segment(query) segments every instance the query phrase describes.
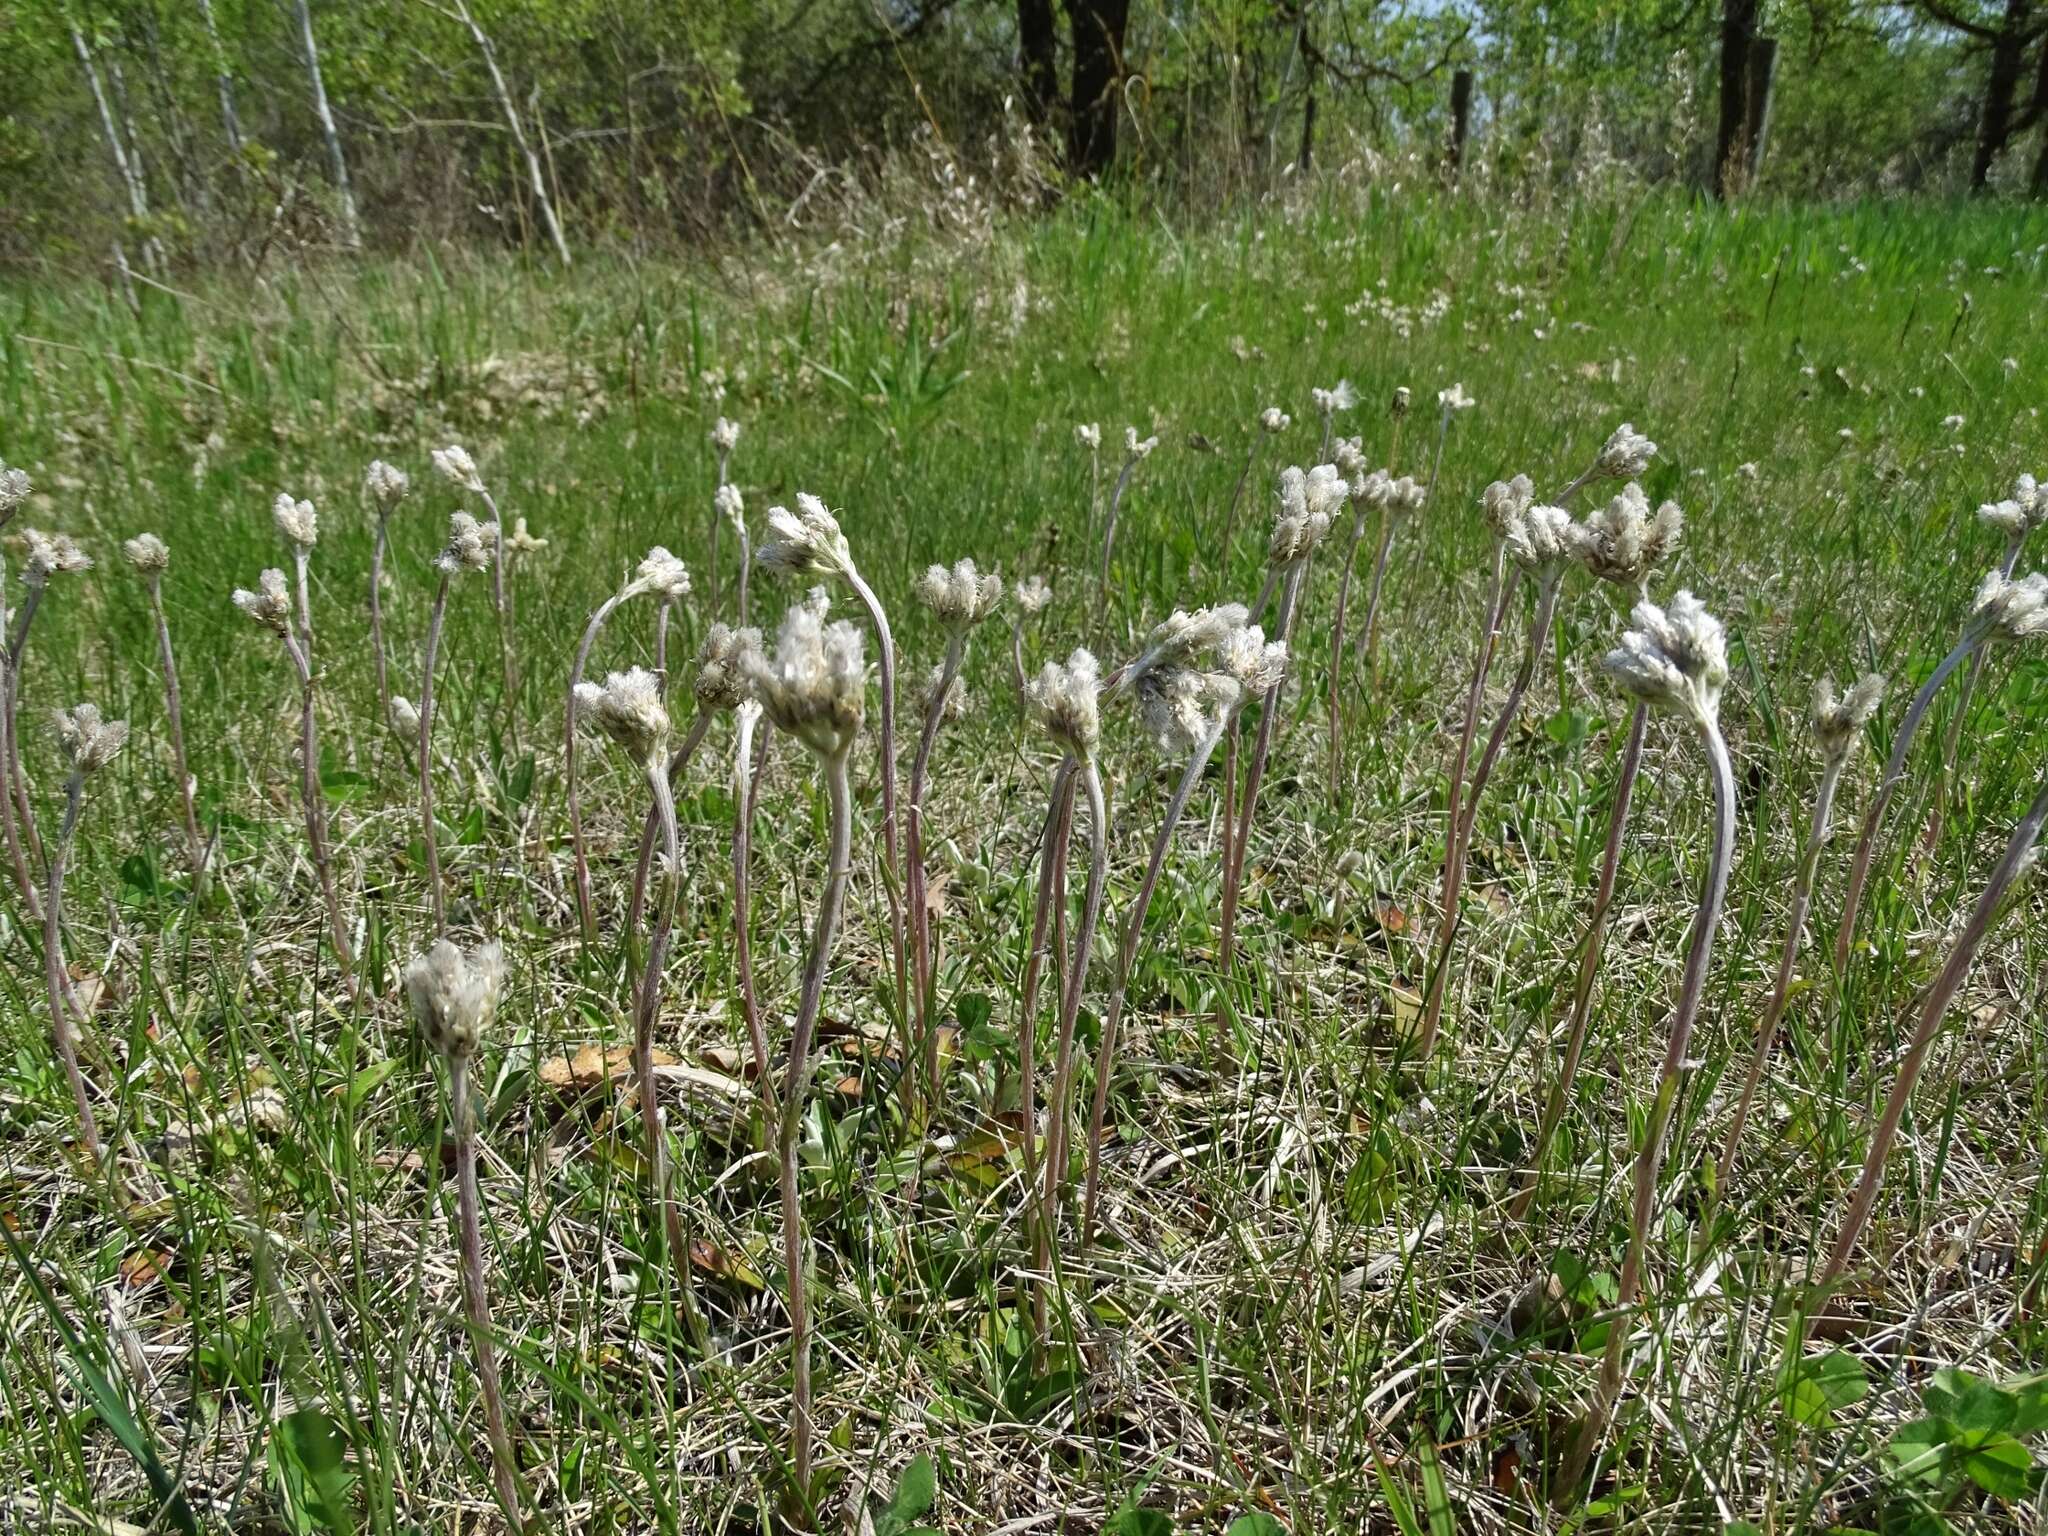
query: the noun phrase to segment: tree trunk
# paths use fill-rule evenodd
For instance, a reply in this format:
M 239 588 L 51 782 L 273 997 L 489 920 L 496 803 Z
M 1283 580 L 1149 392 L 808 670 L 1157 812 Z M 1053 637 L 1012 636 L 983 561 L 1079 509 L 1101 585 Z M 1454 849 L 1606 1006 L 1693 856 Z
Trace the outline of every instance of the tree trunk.
M 1750 53 L 1756 37 L 1758 0 L 1723 0 L 1719 76 L 1719 110 L 1712 184 L 1715 197 L 1725 200 L 1734 189 L 1730 183 L 1740 174 L 1742 137 L 1746 115 L 1746 90 Z
M 105 140 L 124 186 L 132 218 L 145 228 L 142 248 L 145 264 L 155 271 L 161 266 L 161 246 L 146 231 L 149 210 L 146 190 L 139 167 L 129 154 L 91 51 L 81 31 L 74 24 L 69 31 L 99 116 Z M 125 269 L 125 259 L 119 265 Z
M 212 53 L 225 137 L 230 153 L 239 159 L 242 149 L 242 137 L 227 56 L 219 34 L 210 0 L 198 0 Z
M 1778 45 L 1775 38 L 1759 37 L 1753 41 L 1746 68 L 1744 133 L 1746 158 L 1744 180 L 1744 190 L 1753 189 L 1760 179 L 1765 154 L 1774 95 L 1775 69 Z
M 2003 25 L 1992 39 L 1991 60 L 1970 183 L 1973 192 L 1986 189 L 1991 168 L 2011 137 L 2014 104 L 2025 63 L 2026 27 L 2031 0 L 2007 0 Z
M 2030 182 L 2031 195 L 2038 199 L 2048 199 L 2048 30 L 2044 30 L 2040 46 L 2040 59 L 2029 116 L 2040 131 L 2040 143 Z
M 1052 0 L 1017 0 L 1019 44 L 1027 118 L 1034 130 L 1042 135 L 1048 134 L 1058 97 L 1056 24 Z
M 296 8 L 303 53 L 313 97 L 314 112 L 323 136 L 340 205 L 346 244 L 354 249 L 361 245 L 360 224 L 341 141 L 325 88 L 310 11 L 310 0 L 297 0 Z
M 1122 56 L 1130 0 L 1070 0 L 1073 51 L 1069 164 L 1077 175 L 1093 179 L 1114 163 Z
M 1447 153 L 1447 169 L 1450 179 L 1455 181 L 1460 173 L 1469 130 L 1469 124 L 1474 81 L 1473 70 L 1461 67 L 1453 75 L 1450 103 L 1451 109 L 1451 130 Z
M 456 0 L 456 13 L 472 34 L 485 62 L 514 143 L 524 160 L 528 173 L 531 192 L 540 209 L 552 242 L 564 268 L 572 264 L 571 254 L 544 177 L 539 158 L 529 143 L 500 68 L 490 39 L 473 17 L 465 0 Z

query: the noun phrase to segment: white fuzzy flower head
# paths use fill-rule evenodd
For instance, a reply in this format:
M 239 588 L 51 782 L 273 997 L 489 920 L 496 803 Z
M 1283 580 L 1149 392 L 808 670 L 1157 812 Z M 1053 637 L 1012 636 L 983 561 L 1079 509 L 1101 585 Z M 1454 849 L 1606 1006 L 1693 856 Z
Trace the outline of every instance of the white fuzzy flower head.
M 1096 658 L 1087 648 L 1076 647 L 1065 664 L 1047 662 L 1038 676 L 1027 684 L 1027 702 L 1049 737 L 1069 754 L 1083 759 L 1092 758 L 1100 739 L 1099 695 L 1100 671 Z
M 48 532 L 26 527 L 19 536 L 25 551 L 22 581 L 28 586 L 42 586 L 52 574 L 77 572 L 91 569 L 93 561 L 69 534 Z
M 522 554 L 535 554 L 547 548 L 548 540 L 531 535 L 526 517 L 520 516 L 515 521 L 513 532 L 503 541 L 507 550 Z
M 864 718 L 866 680 L 861 631 L 846 620 L 828 623 L 806 603 L 790 607 L 781 624 L 773 656 L 750 653 L 741 662 L 754 694 L 775 728 L 796 737 L 810 752 L 827 761 L 843 757 L 857 738 Z
M 498 543 L 499 529 L 496 523 L 481 523 L 467 512 L 458 511 L 451 515 L 448 541 L 434 562 L 435 568 L 448 576 L 466 571 L 480 572 L 490 568 Z
M 1261 412 L 1258 421 L 1261 430 L 1266 434 L 1275 435 L 1285 432 L 1291 425 L 1291 417 L 1277 407 L 1268 407 Z
M 1176 610 L 1150 632 L 1138 657 L 1125 668 L 1120 684 L 1123 688 L 1137 686 L 1153 669 L 1191 666 L 1197 656 L 1214 651 L 1235 631 L 1243 627 L 1249 617 L 1246 605 L 1231 603 L 1189 611 Z
M 68 765 L 81 775 L 89 775 L 106 766 L 123 750 L 129 734 L 127 722 L 104 720 L 96 706 L 90 703 L 80 703 L 72 709 L 54 711 L 54 720 L 60 748 Z
M 1736 474 L 1739 479 L 1752 482 L 1758 479 L 1759 473 L 1759 467 L 1755 461 L 1744 461 L 1736 466 Z
M 1983 578 L 1973 603 L 1971 621 L 1987 630 L 1988 639 L 2019 640 L 2048 633 L 2048 575 L 2037 572 L 2016 580 L 2007 578 L 1994 568 Z
M 1361 437 L 1339 437 L 1332 442 L 1331 459 L 1345 478 L 1349 492 L 1355 496 L 1357 488 L 1371 470 L 1363 452 Z
M 1162 754 L 1171 757 L 1184 757 L 1225 730 L 1242 696 L 1242 687 L 1230 674 L 1177 664 L 1158 666 L 1148 671 L 1137 686 L 1140 717 L 1146 731 Z
M 1158 447 L 1159 439 L 1156 435 L 1140 439 L 1136 427 L 1126 427 L 1125 434 L 1125 454 L 1127 462 L 1132 463 L 1144 460 Z
M 1269 544 L 1268 561 L 1271 566 L 1280 567 L 1306 559 L 1329 532 L 1330 526 L 1349 489 L 1344 477 L 1335 465 L 1323 464 L 1306 471 L 1292 465 L 1282 472 L 1280 483 L 1281 506 Z
M 816 577 L 845 577 L 855 569 L 847 540 L 835 518 L 817 496 L 799 492 L 797 512 L 779 506 L 771 507 L 767 515 L 768 537 L 753 556 L 756 564 L 769 570 L 793 576 Z
M 421 720 L 416 706 L 407 698 L 393 694 L 389 707 L 389 722 L 394 732 L 404 744 L 410 747 L 417 747 L 420 738 Z
M 485 494 L 485 487 L 475 462 L 468 450 L 457 443 L 431 451 L 431 458 L 434 469 L 453 485 L 472 494 Z
M 365 475 L 365 491 L 382 514 L 389 515 L 406 497 L 411 489 L 409 476 L 403 471 L 378 458 L 370 463 Z
M 1586 540 L 1584 532 L 1564 509 L 1548 505 L 1536 505 L 1529 508 L 1510 530 L 1504 541 L 1509 556 L 1526 572 L 1543 579 L 1555 578 L 1569 564 L 1579 559 Z
M 0 518 L 12 513 L 27 501 L 32 491 L 32 483 L 26 471 L 18 467 L 11 468 L 0 466 Z
M 741 534 L 745 533 L 744 502 L 738 486 L 723 482 L 717 489 L 714 496 L 714 509 L 719 518 L 729 527 Z
M 652 592 L 665 600 L 676 601 L 688 595 L 691 589 L 690 579 L 684 563 L 664 547 L 658 545 L 651 548 L 635 568 L 634 575 L 625 588 L 625 595 L 629 597 Z
M 1052 592 L 1050 586 L 1042 577 L 1034 575 L 1019 581 L 1013 590 L 1013 602 L 1023 616 L 1035 616 L 1044 610 L 1051 600 Z
M 1385 468 L 1378 468 L 1351 479 L 1351 495 L 1354 502 L 1363 507 L 1382 509 L 1391 506 L 1396 481 Z
M 950 570 L 939 564 L 930 565 L 916 585 L 917 597 L 947 629 L 962 630 L 982 622 L 992 613 L 1000 600 L 1003 588 L 999 576 L 979 573 L 972 558 L 958 561 Z
M 1218 668 L 1237 682 L 1245 697 L 1261 696 L 1278 686 L 1285 677 L 1288 661 L 1288 647 L 1284 641 L 1267 641 L 1259 624 L 1246 624 L 1232 630 L 1218 646 L 1216 651 Z
M 699 706 L 707 710 L 728 711 L 736 709 L 747 696 L 747 677 L 743 657 L 760 654 L 762 633 L 756 628 L 737 629 L 715 622 L 710 628 L 698 657 L 693 691 Z
M 1447 388 L 1438 392 L 1437 399 L 1440 409 L 1446 412 L 1455 413 L 1471 409 L 1477 401 L 1467 393 L 1461 382 L 1455 382 Z
M 140 572 L 153 579 L 166 570 L 169 562 L 169 551 L 163 540 L 153 533 L 144 533 L 123 542 L 124 557 Z
M 302 552 L 312 549 L 317 541 L 317 514 L 313 504 L 306 500 L 294 500 L 289 493 L 280 492 L 273 503 L 273 522 L 287 542 Z
M 1412 390 L 1407 386 L 1397 386 L 1393 392 L 1389 405 L 1389 414 L 1396 418 L 1405 417 L 1411 408 L 1412 398 Z
M 1656 569 L 1675 551 L 1684 530 L 1683 512 L 1674 501 L 1665 501 L 1653 511 L 1639 484 L 1631 482 L 1605 506 L 1588 514 L 1579 553 L 1590 572 L 1600 579 L 1641 592 Z
M 736 446 L 741 434 L 741 428 L 738 422 L 720 416 L 716 419 L 711 434 L 711 440 L 714 447 L 720 454 L 730 454 Z
M 1319 415 L 1327 419 L 1337 413 L 1350 410 L 1356 403 L 1356 393 L 1349 379 L 1341 379 L 1333 388 L 1313 388 L 1311 392 L 1313 403 Z
M 947 684 L 944 698 L 939 702 L 940 718 L 943 722 L 952 723 L 964 718 L 969 708 L 970 702 L 963 675 L 956 672 Z M 931 713 L 938 688 L 945 679 L 945 667 L 935 663 L 929 670 L 922 686 L 920 698 L 920 711 L 926 715 Z
M 1496 481 L 1486 487 L 1481 498 L 1482 509 L 1487 522 L 1497 539 L 1506 539 L 1534 502 L 1534 484 L 1527 474 L 1519 474 L 1509 481 Z
M 1622 690 L 1652 706 L 1683 714 L 1704 730 L 1717 722 L 1720 696 L 1728 677 L 1724 628 L 1688 590 L 1681 590 L 1667 609 L 1647 600 L 1637 603 L 1632 614 L 1633 627 L 1625 633 L 1619 646 L 1604 657 L 1603 669 Z
M 495 1018 L 502 992 L 504 964 L 503 945 L 494 940 L 465 953 L 449 940 L 441 939 L 407 965 L 404 984 L 409 1005 L 428 1047 L 450 1061 L 466 1061 L 476 1055 L 482 1036 Z
M 1397 514 L 1407 514 L 1420 510 L 1428 496 L 1428 486 L 1416 480 L 1411 476 L 1403 475 L 1394 480 L 1389 490 L 1388 506 Z
M 1816 747 L 1826 761 L 1838 764 L 1846 760 L 1882 699 L 1887 684 L 1882 676 L 1872 673 L 1864 676 L 1844 694 L 1838 694 L 1832 677 L 1824 676 L 1817 681 L 1812 708 L 1811 727 Z
M 1953 433 L 1961 431 L 1966 424 L 1966 417 L 1959 413 L 1954 413 L 1945 417 L 1942 422 L 1944 429 Z
M 1074 429 L 1074 437 L 1077 444 L 1091 452 L 1099 450 L 1101 443 L 1101 431 L 1099 425 L 1094 423 L 1078 423 Z
M 258 590 L 236 589 L 231 596 L 234 604 L 253 621 L 284 637 L 290 633 L 291 603 L 283 571 L 273 568 L 260 573 Z
M 1649 462 L 1658 452 L 1657 445 L 1633 428 L 1632 424 L 1624 422 L 1608 437 L 1597 459 L 1597 472 L 1608 478 L 1635 480 L 1646 472 Z
M 2037 526 L 2048 519 L 2048 487 L 2041 484 L 2033 474 L 2023 473 L 2016 477 L 2010 496 L 2034 521 Z
M 587 681 L 578 684 L 575 690 L 577 717 L 609 737 L 636 763 L 649 768 L 664 761 L 671 725 L 662 697 L 660 677 L 638 666 L 610 674 L 602 686 Z

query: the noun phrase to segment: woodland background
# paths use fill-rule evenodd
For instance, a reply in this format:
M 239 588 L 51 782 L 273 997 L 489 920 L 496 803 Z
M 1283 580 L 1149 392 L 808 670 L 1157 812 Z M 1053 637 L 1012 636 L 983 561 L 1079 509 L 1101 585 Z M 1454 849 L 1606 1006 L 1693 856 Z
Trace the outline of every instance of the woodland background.
M 257 263 L 308 245 L 403 250 L 434 242 L 513 246 L 562 260 L 599 243 L 650 251 L 801 230 L 827 205 L 905 175 L 975 186 L 973 202 L 1050 203 L 1087 179 L 1108 179 L 1175 214 L 1263 194 L 1308 168 L 1386 178 L 1447 173 L 1460 110 L 1469 129 L 1455 174 L 1521 196 L 1597 179 L 1812 200 L 1895 193 L 2048 196 L 2048 0 L 1422 0 L 292 0 L 0 0 L 0 263 L 62 271 Z

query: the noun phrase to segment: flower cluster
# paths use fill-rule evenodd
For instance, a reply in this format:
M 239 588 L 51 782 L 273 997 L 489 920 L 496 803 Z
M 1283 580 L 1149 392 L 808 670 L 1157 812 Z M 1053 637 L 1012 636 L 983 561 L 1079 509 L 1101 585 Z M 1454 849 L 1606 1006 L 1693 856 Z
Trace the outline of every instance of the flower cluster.
M 310 550 L 317 543 L 317 513 L 313 504 L 306 500 L 294 500 L 288 492 L 280 492 L 273 503 L 273 520 L 278 530 L 290 544 L 300 551 Z
M 128 739 L 129 727 L 125 721 L 105 721 L 96 706 L 88 702 L 79 704 L 72 709 L 54 711 L 54 719 L 59 745 L 66 762 L 79 774 L 90 774 L 106 766 L 122 751 Z
M 153 533 L 145 533 L 124 541 L 123 552 L 128 561 L 139 571 L 150 577 L 159 575 L 168 568 L 169 552 L 163 540 Z
M 772 657 L 754 651 L 743 654 L 740 665 L 772 726 L 794 737 L 817 756 L 830 760 L 844 755 L 855 741 L 864 719 L 866 678 L 861 631 L 846 621 L 825 622 L 821 613 L 807 603 L 790 607 L 783 620 Z
M 453 1062 L 474 1057 L 483 1034 L 495 1016 L 501 995 L 504 972 L 503 946 L 495 940 L 479 946 L 467 954 L 444 938 L 406 966 L 405 987 L 408 1002 L 429 1048 Z
M 693 692 L 699 706 L 707 710 L 726 711 L 736 709 L 747 695 L 747 680 L 743 659 L 750 654 L 758 655 L 762 641 L 761 631 L 753 628 L 737 629 L 722 623 L 714 623 L 710 628 L 698 657 Z
M 808 493 L 798 493 L 796 513 L 783 506 L 771 507 L 767 515 L 768 537 L 754 555 L 756 565 L 792 576 L 846 577 L 855 571 L 850 547 L 836 519 L 821 499 Z
M 272 567 L 261 572 L 257 591 L 237 588 L 232 594 L 233 604 L 252 620 L 281 636 L 288 636 L 290 629 L 291 603 L 284 573 Z
M 1844 694 L 1838 695 L 1832 677 L 1823 676 L 1816 684 L 1811 715 L 1811 727 L 1815 743 L 1823 758 L 1834 764 L 1845 760 L 1883 697 L 1886 685 L 1884 677 L 1873 673 L 1865 675 Z
M 1587 567 L 1597 578 L 1639 591 L 1645 587 L 1651 575 L 1673 553 L 1683 532 L 1684 516 L 1676 503 L 1667 500 L 1653 511 L 1640 486 L 1632 481 L 1606 505 L 1587 514 L 1580 554 Z
M 1101 670 L 1093 652 L 1077 646 L 1065 664 L 1047 662 L 1038 676 L 1027 685 L 1027 703 L 1049 736 L 1070 755 L 1085 759 L 1092 757 L 1100 741 L 1099 691 Z
M 916 585 L 917 596 L 941 623 L 949 629 L 961 630 L 982 622 L 994 611 L 1003 591 L 1001 579 L 994 574 L 981 574 L 970 557 L 957 562 L 950 570 L 939 563 L 929 566 Z
M 410 480 L 406 473 L 380 459 L 371 461 L 365 476 L 365 490 L 381 512 L 389 515 L 410 492 Z
M 1971 609 L 1971 622 L 1984 626 L 1992 638 L 2015 640 L 2048 633 L 2048 576 L 2038 572 L 2016 580 L 1995 569 L 1988 573 L 1979 587 Z
M 434 566 L 446 576 L 489 569 L 498 545 L 499 529 L 497 523 L 481 523 L 468 512 L 458 511 L 451 515 L 448 542 L 435 559 Z
M 1634 627 L 1625 633 L 1619 646 L 1604 657 L 1603 668 L 1623 691 L 1654 706 L 1683 714 L 1703 729 L 1717 723 L 1719 698 L 1728 678 L 1724 627 L 1689 590 L 1681 590 L 1667 609 L 1645 599 L 1635 605 L 1631 617 Z
M 575 685 L 575 704 L 578 718 L 594 726 L 619 745 L 632 760 L 652 770 L 665 756 L 671 724 L 662 698 L 660 678 L 654 673 L 637 666 L 610 674 L 602 686 L 587 681 Z
M 1649 462 L 1658 452 L 1657 445 L 1633 428 L 1632 424 L 1624 422 L 1612 433 L 1603 446 L 1596 462 L 1597 473 L 1606 478 L 1629 480 L 1637 479 L 1646 472 Z
M 486 490 L 474 459 L 465 448 L 456 443 L 431 452 L 431 459 L 434 469 L 456 487 L 472 494 L 483 495 Z

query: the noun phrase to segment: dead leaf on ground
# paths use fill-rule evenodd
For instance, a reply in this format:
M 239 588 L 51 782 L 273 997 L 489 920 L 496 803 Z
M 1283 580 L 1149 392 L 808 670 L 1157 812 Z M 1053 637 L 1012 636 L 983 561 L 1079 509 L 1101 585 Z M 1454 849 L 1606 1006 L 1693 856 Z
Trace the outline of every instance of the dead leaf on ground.
M 573 1053 L 550 1058 L 542 1063 L 538 1073 L 539 1080 L 547 1086 L 563 1092 L 588 1092 L 609 1081 L 629 1077 L 633 1070 L 631 1045 L 616 1042 L 611 1044 L 586 1043 Z M 655 1067 L 678 1065 L 678 1057 L 656 1046 L 651 1054 Z

